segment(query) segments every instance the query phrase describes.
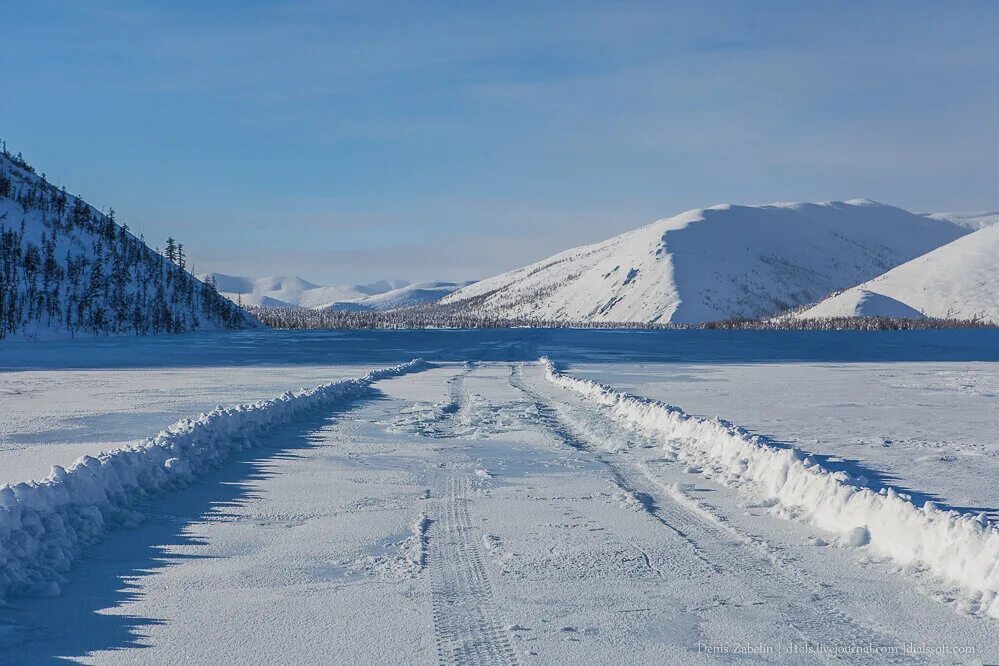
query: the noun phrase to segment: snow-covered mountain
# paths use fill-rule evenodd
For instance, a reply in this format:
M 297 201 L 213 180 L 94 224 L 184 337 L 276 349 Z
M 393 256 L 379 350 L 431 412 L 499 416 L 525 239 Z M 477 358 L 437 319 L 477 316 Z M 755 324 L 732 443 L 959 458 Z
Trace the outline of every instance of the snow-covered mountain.
M 460 283 L 437 281 L 412 283 L 402 280 L 381 280 L 373 283 L 336 286 L 323 286 L 314 284 L 299 277 L 275 277 L 253 278 L 233 276 L 216 273 L 207 273 L 198 277 L 206 281 L 214 281 L 221 293 L 230 299 L 244 304 L 271 307 L 298 307 L 320 309 L 385 311 L 435 301 L 459 288 L 473 283 L 467 282 Z
M 437 301 L 458 289 L 471 285 L 473 281 L 457 282 L 428 281 L 416 283 L 374 295 L 361 298 L 352 301 L 331 303 L 327 307 L 332 309 L 355 310 L 387 311 L 429 303 Z
M 537 320 L 696 323 L 738 317 L 761 317 L 820 299 L 831 293 L 866 281 L 894 267 L 970 233 L 970 228 L 868 200 L 854 200 L 845 202 L 781 203 L 758 206 L 722 205 L 689 211 L 598 243 L 568 250 L 540 262 L 475 283 L 444 298 L 441 302 L 459 312 Z
M 0 152 L 0 337 L 58 337 L 66 335 L 122 333 L 143 334 L 261 326 L 257 320 L 184 270 L 182 251 L 170 246 L 171 260 L 154 251 L 114 220 L 113 212 L 106 215 L 39 176 L 20 156 L 14 157 Z
M 244 304 L 274 307 L 299 307 L 314 308 L 325 307 L 332 303 L 356 300 L 383 293 L 410 285 L 406 280 L 383 280 L 368 284 L 333 286 L 322 286 L 307 281 L 299 277 L 272 277 L 252 278 L 226 275 L 219 273 L 206 273 L 199 276 L 202 281 L 214 281 L 221 293 L 234 301 L 238 301 Z
M 976 230 L 999 223 L 999 212 L 980 211 L 967 213 L 953 212 L 931 213 L 925 215 L 928 217 L 939 220 L 948 221 L 960 226 L 966 227 L 972 230 Z
M 895 268 L 878 277 L 826 299 L 795 316 L 804 319 L 814 318 L 887 315 L 960 319 L 983 319 L 999 324 L 999 225 L 990 225 Z M 889 301 L 896 305 L 891 315 L 875 304 Z

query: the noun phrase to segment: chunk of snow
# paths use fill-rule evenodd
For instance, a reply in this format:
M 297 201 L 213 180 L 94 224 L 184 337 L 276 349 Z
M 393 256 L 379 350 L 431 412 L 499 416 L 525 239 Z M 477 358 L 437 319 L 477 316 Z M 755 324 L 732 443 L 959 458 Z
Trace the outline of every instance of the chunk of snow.
M 841 544 L 848 547 L 861 547 L 869 544 L 871 540 L 871 536 L 869 531 L 866 526 L 859 526 L 851 529 L 844 533 L 840 540 Z

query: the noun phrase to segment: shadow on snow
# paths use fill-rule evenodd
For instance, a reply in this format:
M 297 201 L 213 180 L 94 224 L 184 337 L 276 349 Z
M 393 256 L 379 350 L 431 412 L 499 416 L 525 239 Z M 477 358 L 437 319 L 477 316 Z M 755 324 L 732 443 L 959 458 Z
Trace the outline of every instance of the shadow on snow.
M 141 579 L 190 559 L 209 557 L 175 552 L 180 547 L 203 545 L 205 540 L 186 534 L 188 526 L 204 520 L 217 520 L 259 496 L 254 490 L 255 483 L 276 475 L 267 464 L 315 444 L 317 430 L 355 408 L 360 400 L 378 399 L 382 394 L 373 388 L 370 395 L 346 403 L 333 411 L 319 410 L 265 435 L 260 444 L 231 458 L 225 465 L 192 483 L 188 488 L 156 496 L 134 507 L 147 517 L 141 525 L 134 529 L 120 528 L 108 532 L 101 542 L 86 549 L 76 560 L 59 597 L 35 599 L 13 599 L 0 608 L 0 663 L 21 664 L 63 663 L 101 651 L 149 647 L 144 640 L 145 629 L 166 623 L 165 619 L 104 613 L 137 599 L 142 594 Z

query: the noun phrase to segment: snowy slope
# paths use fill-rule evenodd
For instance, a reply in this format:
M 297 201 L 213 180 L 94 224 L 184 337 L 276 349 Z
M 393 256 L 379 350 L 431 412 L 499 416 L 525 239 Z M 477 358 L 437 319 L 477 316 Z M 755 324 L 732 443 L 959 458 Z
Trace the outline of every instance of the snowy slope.
M 842 292 L 836 296 L 822 301 L 822 306 L 808 309 L 818 311 L 806 318 L 843 317 L 884 317 L 907 318 L 923 318 L 924 316 L 920 311 L 894 298 L 860 287 L 856 287 Z
M 441 302 L 471 313 L 538 320 L 695 323 L 737 317 L 761 317 L 818 299 L 834 291 L 858 284 L 970 232 L 967 228 L 868 200 L 844 202 L 786 203 L 758 206 L 723 205 L 689 211 L 596 244 L 572 249 L 537 263 L 476 283 L 449 296 Z
M 895 300 L 913 312 L 937 318 L 968 319 L 980 318 L 999 323 L 999 225 L 992 224 L 895 268 L 876 278 L 824 300 L 795 316 L 802 319 L 847 316 L 870 313 L 857 311 L 858 294 L 867 293 Z
M 412 284 L 404 280 L 381 280 L 374 283 L 336 286 L 322 286 L 307 281 L 299 277 L 269 277 L 255 278 L 232 276 L 219 273 L 207 273 L 198 277 L 206 281 L 214 278 L 220 292 L 231 300 L 247 305 L 270 307 L 302 307 L 307 308 L 364 311 L 381 311 L 402 308 L 435 301 L 472 282 L 427 281 Z
M 260 326 L 259 322 L 186 271 L 183 266 L 158 254 L 114 220 L 113 212 L 105 214 L 40 177 L 22 158 L 0 153 L 0 337 L 59 337 L 81 334 L 135 333 L 142 334 Z
M 993 212 L 983 211 L 970 213 L 948 212 L 925 214 L 929 218 L 946 221 L 968 228 L 972 230 L 976 230 L 999 223 L 999 212 Z
M 336 286 L 322 286 L 307 281 L 299 277 L 271 277 L 253 278 L 227 275 L 219 273 L 206 273 L 198 277 L 203 280 L 214 278 L 220 292 L 234 301 L 238 300 L 247 305 L 257 305 L 275 307 L 324 307 L 331 303 L 343 301 L 353 301 L 408 286 L 409 282 L 401 280 L 381 280 L 374 283 Z
M 408 307 L 436 301 L 452 293 L 458 289 L 471 285 L 472 281 L 456 283 L 452 282 L 431 281 L 411 284 L 397 289 L 347 302 L 336 302 L 325 306 L 333 309 L 386 311 Z

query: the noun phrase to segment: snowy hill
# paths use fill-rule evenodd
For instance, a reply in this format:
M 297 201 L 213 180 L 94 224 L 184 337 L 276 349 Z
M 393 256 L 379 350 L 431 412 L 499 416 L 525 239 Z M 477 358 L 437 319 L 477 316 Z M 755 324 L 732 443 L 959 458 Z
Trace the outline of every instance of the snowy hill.
M 409 282 L 398 280 L 383 280 L 369 284 L 337 286 L 323 286 L 311 283 L 299 277 L 272 277 L 252 278 L 226 275 L 218 273 L 206 273 L 198 277 L 204 281 L 214 279 L 219 291 L 224 295 L 234 301 L 239 301 L 247 305 L 257 305 L 275 307 L 323 307 L 331 303 L 341 301 L 352 301 L 407 286 Z
M 758 206 L 723 205 L 689 211 L 598 243 L 565 251 L 540 262 L 487 279 L 453 293 L 441 302 L 457 311 L 502 317 L 540 320 L 696 323 L 738 317 L 765 316 L 819 299 L 832 292 L 856 285 L 970 232 L 969 228 L 867 200 L 844 202 L 786 203 Z
M 204 281 L 214 280 L 220 292 L 231 300 L 245 304 L 269 307 L 280 307 L 327 308 L 341 310 L 365 311 L 369 310 L 384 311 L 435 301 L 459 288 L 469 285 L 471 281 L 458 283 L 435 281 L 411 284 L 403 280 L 382 280 L 367 284 L 335 286 L 320 286 L 297 277 L 275 277 L 253 278 L 231 276 L 218 273 L 207 273 L 198 277 Z
M 836 296 L 822 301 L 820 305 L 809 309 L 810 315 L 797 315 L 798 318 L 860 317 L 924 318 L 920 311 L 896 299 L 861 287 L 855 287 L 842 292 Z
M 473 284 L 472 280 L 458 283 L 450 282 L 431 281 L 411 284 L 406 286 L 348 302 L 333 303 L 326 306 L 332 309 L 385 311 L 414 306 L 437 301 L 459 289 Z
M 878 277 L 827 299 L 795 316 L 804 319 L 879 314 L 867 310 L 860 301 L 866 301 L 862 294 L 876 295 L 883 299 L 892 299 L 910 313 L 895 316 L 925 316 L 954 319 L 983 319 L 999 324 L 999 225 L 992 224 L 893 269 Z
M 974 230 L 981 229 L 999 223 L 999 212 L 993 212 L 984 211 L 980 212 L 962 213 L 954 212 L 932 213 L 925 215 L 930 218 L 945 221 Z
M 169 249 L 173 260 L 163 257 L 114 221 L 113 211 L 106 215 L 39 176 L 22 158 L 2 153 L 0 157 L 0 337 L 58 337 L 71 335 L 123 333 L 142 334 L 225 328 L 230 329 L 260 326 L 259 322 L 183 269 L 183 250 Z

